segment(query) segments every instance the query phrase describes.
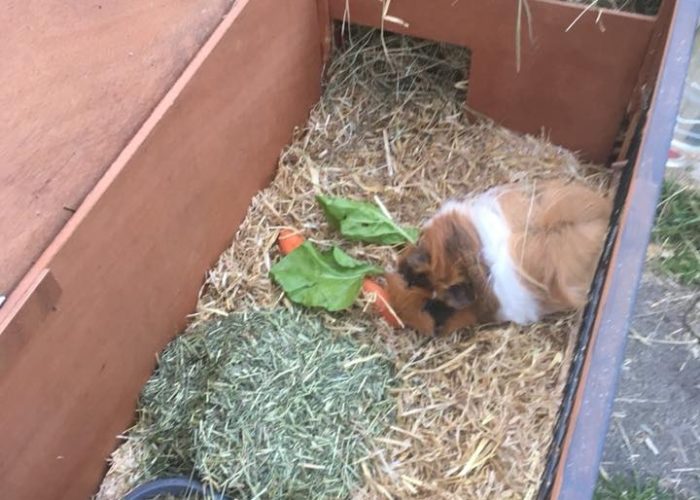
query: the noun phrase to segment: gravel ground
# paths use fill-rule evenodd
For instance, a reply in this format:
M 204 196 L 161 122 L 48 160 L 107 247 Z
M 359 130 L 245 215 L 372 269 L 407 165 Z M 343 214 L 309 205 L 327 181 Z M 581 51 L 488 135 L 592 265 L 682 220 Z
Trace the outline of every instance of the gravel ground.
M 643 478 L 658 478 L 663 486 L 676 491 L 683 498 L 700 499 L 700 342 L 696 335 L 700 335 L 700 291 L 680 286 L 670 280 L 657 277 L 649 273 L 644 276 L 638 296 L 635 318 L 630 332 L 622 374 L 606 444 L 601 470 L 602 475 L 637 475 Z

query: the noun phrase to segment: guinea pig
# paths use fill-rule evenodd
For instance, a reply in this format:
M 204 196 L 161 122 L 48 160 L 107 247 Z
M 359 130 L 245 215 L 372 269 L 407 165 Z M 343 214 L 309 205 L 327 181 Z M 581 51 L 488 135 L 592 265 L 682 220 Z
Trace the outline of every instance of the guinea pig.
M 581 183 L 555 179 L 524 186 L 513 184 L 499 186 L 482 193 L 446 202 L 422 227 L 418 243 L 407 248 L 399 257 L 398 272 L 387 276 L 388 291 L 392 305 L 405 324 L 423 333 L 447 333 L 464 327 L 493 322 L 533 323 L 550 314 L 579 308 L 584 305 L 606 233 L 612 208 L 610 199 Z
M 425 288 L 414 286 L 409 286 L 402 275 L 398 273 L 391 273 L 385 276 L 386 282 L 386 289 L 391 303 L 394 310 L 404 323 L 421 334 L 430 335 L 443 332 L 450 332 L 460 328 L 465 325 L 477 323 L 477 318 L 473 317 L 473 312 L 469 308 L 455 309 L 442 301 L 432 297 L 432 293 Z

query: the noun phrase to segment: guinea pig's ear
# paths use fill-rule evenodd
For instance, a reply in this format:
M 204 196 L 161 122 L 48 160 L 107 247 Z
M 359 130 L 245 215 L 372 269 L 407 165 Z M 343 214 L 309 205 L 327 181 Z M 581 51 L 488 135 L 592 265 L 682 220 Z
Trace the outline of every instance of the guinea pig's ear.
M 448 305 L 456 309 L 461 309 L 470 305 L 475 301 L 475 295 L 473 287 L 470 283 L 464 281 L 453 285 L 448 288 L 445 293 L 445 300 Z
M 430 262 L 428 252 L 419 246 L 412 246 L 405 251 L 400 260 L 398 270 L 401 275 L 409 287 L 417 286 L 424 288 L 430 288 L 431 284 L 427 273 Z

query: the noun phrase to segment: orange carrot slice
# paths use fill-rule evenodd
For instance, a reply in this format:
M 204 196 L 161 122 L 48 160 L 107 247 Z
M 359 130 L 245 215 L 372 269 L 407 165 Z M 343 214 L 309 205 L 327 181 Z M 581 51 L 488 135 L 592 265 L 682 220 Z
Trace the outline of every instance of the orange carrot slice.
M 304 243 L 305 239 L 303 235 L 298 231 L 284 227 L 279 233 L 278 238 L 278 245 L 282 254 L 287 255 Z
M 404 325 L 390 304 L 388 294 L 384 288 L 374 281 L 368 278 L 365 278 L 362 289 L 364 293 L 372 299 L 372 306 L 375 311 L 382 316 L 385 321 L 391 326 L 395 328 L 402 328 Z

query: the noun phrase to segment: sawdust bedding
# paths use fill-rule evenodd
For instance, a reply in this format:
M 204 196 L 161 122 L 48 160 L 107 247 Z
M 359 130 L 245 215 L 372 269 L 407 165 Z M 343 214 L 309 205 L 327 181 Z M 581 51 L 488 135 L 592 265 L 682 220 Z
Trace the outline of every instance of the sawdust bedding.
M 468 65 L 468 52 L 458 48 L 357 28 L 350 31 L 350 44 L 334 53 L 322 98 L 280 157 L 278 173 L 270 186 L 256 196 L 232 244 L 209 273 L 201 294 L 193 326 L 233 311 L 292 307 L 269 278 L 270 265 L 280 258 L 275 242 L 279 228 L 294 226 L 320 247 L 337 244 L 353 256 L 389 268 L 396 249 L 345 242 L 328 226 L 313 198 L 319 193 L 371 201 L 378 198 L 400 223 L 418 225 L 449 196 L 478 191 L 505 182 L 529 182 L 549 176 L 578 178 L 599 189 L 608 189 L 609 175 L 601 168 L 580 163 L 573 153 L 549 143 L 546 138 L 517 135 L 484 119 L 468 118 L 463 105 L 469 85 L 463 69 Z M 394 364 L 398 385 L 393 392 L 398 409 L 389 432 L 373 441 L 371 452 L 359 464 L 362 485 L 353 496 L 357 498 L 495 498 L 532 498 L 537 491 L 570 360 L 570 351 L 578 320 L 576 313 L 527 327 L 509 325 L 489 326 L 434 339 L 424 339 L 409 331 L 394 331 L 368 311 L 362 298 L 352 310 L 338 314 L 306 313 L 321 316 L 333 334 L 354 337 L 379 349 Z M 102 491 L 102 499 L 133 485 L 139 449 L 128 441 L 116 452 Z

